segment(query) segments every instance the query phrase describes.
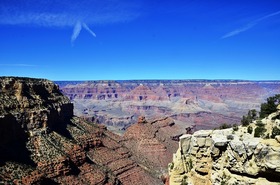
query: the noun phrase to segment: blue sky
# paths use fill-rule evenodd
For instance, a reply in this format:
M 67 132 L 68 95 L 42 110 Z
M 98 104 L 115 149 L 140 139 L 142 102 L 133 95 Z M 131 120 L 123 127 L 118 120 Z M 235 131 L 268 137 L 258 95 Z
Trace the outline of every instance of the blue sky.
M 137 79 L 236 79 L 259 80 L 280 80 L 280 4 L 279 0 L 192 0 L 175 0 L 171 1 L 163 0 L 82 0 L 78 1 L 70 0 L 0 0 L 0 76 L 24 76 L 57 80 L 93 80 L 110 79 L 114 80 Z

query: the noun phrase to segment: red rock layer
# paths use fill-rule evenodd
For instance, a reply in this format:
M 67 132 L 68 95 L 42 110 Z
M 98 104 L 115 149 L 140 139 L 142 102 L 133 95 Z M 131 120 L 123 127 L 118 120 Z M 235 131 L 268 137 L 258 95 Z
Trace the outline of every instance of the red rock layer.
M 169 118 L 160 119 L 150 122 L 145 121 L 143 117 L 140 117 L 138 123 L 131 126 L 127 129 L 125 133 L 123 142 L 126 147 L 130 149 L 137 159 L 139 161 L 141 161 L 142 165 L 149 170 L 154 172 L 160 177 L 166 170 L 168 164 L 172 158 L 172 151 L 175 151 L 176 149 L 177 142 L 172 139 L 176 132 L 171 132 L 177 130 L 176 126 L 173 120 Z
M 182 127 L 186 127 L 191 124 L 195 125 L 200 129 L 207 129 L 214 128 L 224 123 L 232 124 L 236 123 L 240 123 L 241 117 L 251 109 L 259 109 L 259 105 L 268 97 L 280 93 L 280 81 L 274 81 L 268 82 L 246 81 L 224 80 L 146 80 L 133 81 L 103 81 L 77 82 L 56 82 L 62 86 L 62 92 L 72 100 L 75 105 L 75 114 L 80 116 L 93 117 L 100 122 L 113 127 L 117 130 L 124 130 L 130 125 L 135 123 L 138 116 L 143 115 L 149 119 L 168 116 L 173 117 L 176 122 L 178 120 Z
M 154 176 L 150 172 L 143 168 L 126 146 L 122 142 L 122 138 L 108 131 L 105 126 L 93 124 L 77 117 L 73 117 L 72 105 L 68 99 L 62 95 L 56 85 L 49 81 L 37 79 L 15 78 L 0 78 L 0 133 L 0 172 L 0 184 L 80 184 L 107 185 L 122 184 L 126 185 L 133 184 L 137 184 L 142 185 L 147 184 L 156 185 L 161 184 L 161 180 Z

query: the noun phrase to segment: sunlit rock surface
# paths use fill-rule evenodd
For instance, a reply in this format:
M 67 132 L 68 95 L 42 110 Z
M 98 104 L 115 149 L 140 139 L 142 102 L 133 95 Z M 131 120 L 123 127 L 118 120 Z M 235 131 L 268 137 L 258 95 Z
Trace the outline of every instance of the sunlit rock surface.
M 275 136 L 275 138 L 270 138 L 270 136 L 274 137 L 272 133 L 274 127 L 280 129 L 280 111 L 278 106 L 278 111 L 261 120 L 266 130 L 262 133 L 262 137 L 254 137 L 255 128 L 261 123 L 255 121 L 247 127 L 240 126 L 234 129 L 232 128 L 221 130 L 204 130 L 195 132 L 193 135 L 184 135 L 180 137 L 179 148 L 173 156 L 173 162 L 169 164 L 169 174 L 170 176 L 168 184 L 172 185 L 187 184 L 218 184 L 280 184 L 280 149 L 279 136 Z M 253 132 L 251 134 L 247 132 L 249 126 L 253 128 Z

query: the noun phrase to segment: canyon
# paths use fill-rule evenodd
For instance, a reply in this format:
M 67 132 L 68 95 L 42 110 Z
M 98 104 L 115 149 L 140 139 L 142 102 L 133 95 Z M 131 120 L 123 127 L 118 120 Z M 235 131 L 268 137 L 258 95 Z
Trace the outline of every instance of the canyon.
M 266 98 L 280 93 L 280 81 L 253 81 L 231 80 L 127 80 L 125 81 L 64 81 L 56 82 L 60 87 L 63 94 L 69 97 L 74 106 L 74 114 L 80 117 L 85 117 L 94 121 L 105 124 L 109 129 L 118 134 L 123 134 L 126 129 L 132 124 L 136 123 L 139 116 L 144 116 L 149 120 L 164 117 L 171 117 L 175 122 L 178 128 L 177 133 L 188 128 L 193 128 L 194 130 L 218 128 L 222 123 L 233 124 L 239 124 L 242 116 L 248 112 L 248 110 L 253 109 L 259 110 L 260 104 L 266 100 Z
M 203 81 L 164 81 L 164 83 L 157 81 L 125 81 L 121 83 L 108 81 L 86 82 L 62 82 L 58 85 L 48 80 L 16 77 L 0 77 L 0 184 L 63 184 L 128 185 L 133 184 L 137 185 L 184 184 L 246 184 L 245 182 L 252 184 L 279 184 L 279 144 L 280 138 L 279 134 L 272 139 L 253 137 L 258 121 L 250 124 L 254 131 L 250 134 L 247 127 L 240 126 L 223 130 L 206 130 L 194 131 L 201 128 L 205 129 L 217 126 L 225 121 L 232 124 L 240 120 L 239 114 L 252 108 L 258 108 L 257 102 L 279 92 L 279 82 Z M 272 127 L 279 127 L 280 106 L 278 111 L 261 120 L 266 129 L 265 135 L 272 135 Z
M 168 163 L 171 162 L 172 154 L 177 148 L 177 142 L 173 138 L 173 130 L 178 130 L 173 120 L 167 117 L 154 120 L 150 122 L 143 117 L 139 117 L 137 123 L 131 126 L 122 137 L 109 131 L 103 124 L 96 124 L 86 119 L 74 116 L 73 111 L 73 105 L 67 97 L 62 94 L 57 85 L 48 80 L 12 77 L 0 77 L 0 184 L 78 184 L 115 185 L 122 184 L 126 185 L 135 184 L 144 185 L 148 184 L 155 185 L 162 184 L 166 176 Z

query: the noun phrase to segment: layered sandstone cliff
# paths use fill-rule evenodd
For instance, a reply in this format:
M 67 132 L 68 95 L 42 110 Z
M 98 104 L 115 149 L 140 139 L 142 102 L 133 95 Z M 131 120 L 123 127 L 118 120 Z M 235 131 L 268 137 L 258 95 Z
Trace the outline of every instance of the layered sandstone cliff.
M 123 139 L 124 144 L 132 153 L 137 159 L 137 161 L 141 161 L 141 163 L 146 169 L 154 174 L 159 177 L 167 172 L 168 163 L 170 163 L 172 158 L 172 153 L 176 151 L 177 147 L 177 142 L 173 138 L 181 133 L 176 133 L 177 129 L 173 119 L 167 118 L 157 119 L 153 121 L 148 121 L 143 117 L 139 117 L 138 123 L 129 127 L 124 134 Z
M 191 184 L 195 185 L 218 184 L 227 184 L 231 185 L 236 184 L 260 184 L 280 184 L 280 136 L 275 136 L 275 131 L 280 128 L 280 108 L 278 105 L 278 111 L 272 114 L 267 118 L 261 120 L 255 121 L 247 127 L 238 126 L 238 127 L 221 130 L 204 130 L 198 131 L 191 135 L 186 134 L 180 137 L 179 148 L 173 156 L 173 162 L 169 164 L 169 175 L 170 173 L 169 184 L 172 185 Z M 258 130 L 257 127 L 262 127 L 262 134 L 257 134 Z M 259 135 L 262 137 L 254 137 L 254 135 Z
M 125 145 L 122 138 L 107 130 L 105 126 L 94 124 L 73 116 L 73 106 L 67 97 L 63 96 L 56 85 L 48 80 L 37 79 L 6 77 L 0 77 L 0 84 L 0 184 L 108 184 L 106 185 L 121 184 L 127 185 L 134 184 L 162 184 L 161 180 L 154 176 L 142 166 L 134 155 Z
M 58 86 L 47 80 L 37 80 L 26 78 L 6 78 L 0 77 L 0 84 L 0 133 L 1 137 L 5 138 L 0 141 L 3 144 L 12 140 L 26 137 L 25 134 L 33 135 L 42 132 L 47 132 L 48 129 L 55 130 L 59 129 L 60 127 L 64 127 L 73 115 L 73 105 L 68 98 L 62 95 L 58 88 Z
M 75 115 L 93 118 L 107 125 L 111 129 L 117 132 L 123 133 L 128 126 L 137 122 L 137 117 L 142 115 L 149 119 L 164 117 L 168 116 L 173 118 L 177 125 L 181 125 L 182 129 L 191 125 L 196 125 L 196 129 L 212 129 L 224 123 L 232 124 L 240 122 L 240 118 L 251 109 L 259 110 L 259 105 L 268 97 L 280 93 L 280 81 L 265 81 L 261 82 L 255 81 L 214 80 L 131 80 L 129 81 L 99 81 L 77 82 L 57 82 L 61 87 L 63 93 L 71 99 L 75 106 L 74 111 Z

